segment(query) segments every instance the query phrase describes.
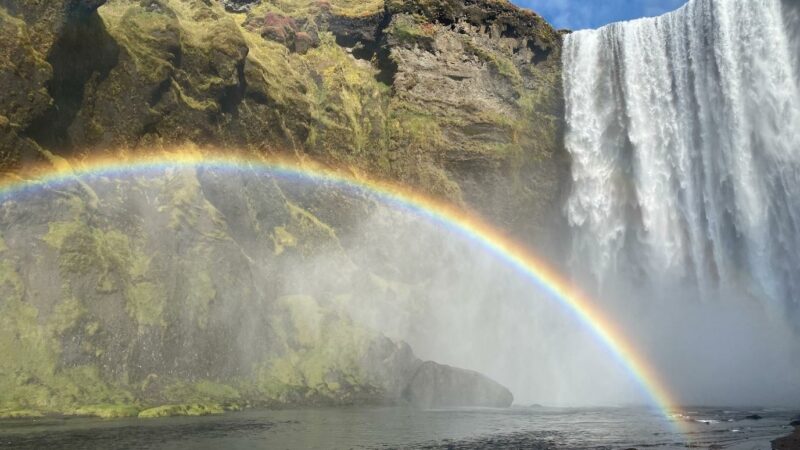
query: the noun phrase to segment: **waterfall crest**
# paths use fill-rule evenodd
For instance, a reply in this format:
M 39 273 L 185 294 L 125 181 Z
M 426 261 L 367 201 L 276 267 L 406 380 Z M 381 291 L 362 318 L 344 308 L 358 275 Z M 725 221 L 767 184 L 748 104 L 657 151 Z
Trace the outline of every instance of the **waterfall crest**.
M 573 187 L 565 209 L 573 231 L 573 260 L 577 270 L 593 279 L 601 289 L 608 280 L 643 280 L 650 285 L 693 285 L 703 294 L 735 289 L 785 311 L 797 311 L 800 300 L 800 77 L 798 73 L 797 4 L 792 0 L 692 0 L 681 9 L 660 17 L 610 25 L 601 29 L 573 33 L 565 39 L 564 76 L 567 116 L 566 145 L 573 159 Z

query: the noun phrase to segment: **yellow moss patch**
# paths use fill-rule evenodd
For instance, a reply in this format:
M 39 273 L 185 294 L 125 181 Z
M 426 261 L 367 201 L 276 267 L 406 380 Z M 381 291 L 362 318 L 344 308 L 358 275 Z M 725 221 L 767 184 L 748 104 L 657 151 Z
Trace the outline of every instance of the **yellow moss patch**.
M 134 284 L 127 289 L 126 294 L 127 302 L 126 309 L 130 316 L 138 323 L 140 327 L 153 326 L 165 326 L 163 315 L 166 302 L 166 297 L 164 291 L 158 284 L 151 282 L 140 282 Z
M 329 5 L 331 12 L 338 16 L 357 18 L 360 17 L 368 17 L 380 13 L 384 8 L 384 0 L 329 0 L 324 2 L 319 0 L 272 0 L 268 2 L 264 2 L 252 10 L 252 14 L 263 14 L 267 12 L 277 12 L 299 18 L 305 18 L 317 16 L 322 13 L 325 4 Z
M 165 405 L 141 411 L 138 415 L 139 418 L 155 418 L 175 416 L 201 416 L 222 414 L 226 411 L 221 405 L 190 404 L 186 405 Z
M 274 245 L 274 251 L 275 255 L 280 255 L 284 252 L 287 247 L 297 247 L 297 238 L 293 235 L 284 227 L 280 226 L 281 227 L 275 227 L 273 231 L 272 238 Z
M 133 417 L 137 417 L 140 411 L 137 407 L 130 405 L 102 404 L 100 405 L 89 405 L 75 409 L 72 415 L 81 416 L 96 417 L 104 419 L 113 419 Z
M 45 416 L 42 412 L 33 410 L 12 410 L 10 411 L 0 411 L 0 419 L 32 419 L 41 418 Z
M 319 396 L 336 401 L 351 393 L 342 391 L 344 381 L 354 390 L 365 388 L 365 382 L 359 362 L 375 335 L 367 330 L 352 323 L 349 319 L 320 306 L 315 299 L 307 296 L 290 296 L 280 299 L 279 306 L 281 313 L 290 315 L 288 321 L 277 319 L 272 323 L 273 328 L 290 343 L 283 355 L 270 361 L 260 369 L 258 388 L 267 395 L 280 401 L 288 399 L 290 395 L 302 393 L 306 396 Z

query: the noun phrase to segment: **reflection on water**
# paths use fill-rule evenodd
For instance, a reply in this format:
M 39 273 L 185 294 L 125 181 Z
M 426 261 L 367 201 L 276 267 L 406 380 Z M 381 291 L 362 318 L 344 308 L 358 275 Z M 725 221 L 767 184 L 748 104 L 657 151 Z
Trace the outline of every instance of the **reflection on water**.
M 686 448 L 689 441 L 693 447 L 746 449 L 769 448 L 769 441 L 790 431 L 787 425 L 793 413 L 789 411 L 757 411 L 699 408 L 685 411 L 685 415 L 677 418 L 685 434 L 679 434 L 675 425 L 668 422 L 656 412 L 637 408 L 574 409 L 538 408 L 472 409 L 421 411 L 402 408 L 370 408 L 251 411 L 211 417 L 108 421 L 92 419 L 49 419 L 0 422 L 0 448 L 109 449 L 191 449 L 394 448 L 473 448 L 504 447 L 541 449 L 560 448 Z M 754 420 L 745 418 L 757 413 L 762 419 Z

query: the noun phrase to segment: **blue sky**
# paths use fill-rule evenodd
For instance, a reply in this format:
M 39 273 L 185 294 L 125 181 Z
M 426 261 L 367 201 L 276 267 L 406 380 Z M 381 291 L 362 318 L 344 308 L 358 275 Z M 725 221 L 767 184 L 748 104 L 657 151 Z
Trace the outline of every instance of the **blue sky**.
M 557 28 L 567 28 L 575 30 L 586 28 L 595 28 L 612 22 L 650 16 L 655 16 L 676 9 L 688 0 L 510 0 L 515 4 L 535 11 L 543 16 Z

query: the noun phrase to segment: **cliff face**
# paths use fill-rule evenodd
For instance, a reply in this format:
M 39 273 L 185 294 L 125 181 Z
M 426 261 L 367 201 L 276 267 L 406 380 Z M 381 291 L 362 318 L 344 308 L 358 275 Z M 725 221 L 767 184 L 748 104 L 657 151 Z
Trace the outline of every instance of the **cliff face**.
M 388 229 L 376 229 L 373 236 L 337 231 L 319 218 L 335 223 L 335 213 L 344 203 L 361 212 L 379 205 L 331 186 L 315 186 L 261 172 L 191 168 L 114 176 L 105 175 L 44 187 L 0 202 L 0 417 L 52 413 L 104 416 L 202 414 L 249 406 L 328 405 L 403 403 L 429 407 L 426 397 L 403 395 L 408 390 L 434 393 L 437 406 L 474 405 L 509 406 L 512 398 L 508 390 L 482 376 L 419 360 L 407 344 L 391 340 L 350 320 L 343 305 L 352 295 L 379 301 L 383 284 L 403 282 L 401 278 L 386 279 L 383 272 L 356 257 L 359 240 L 385 238 Z M 433 370 L 438 378 L 420 376 Z M 438 379 L 450 380 L 445 388 Z
M 562 101 L 560 71 L 561 38 L 542 18 L 501 1 L 486 0 L 334 1 L 291 0 L 273 1 L 152 0 L 66 1 L 3 0 L 0 11 L 4 44 L 0 61 L 0 102 L 0 164 L 8 170 L 42 156 L 42 149 L 58 154 L 87 153 L 116 148 L 150 148 L 188 142 L 272 153 L 297 154 L 399 180 L 478 209 L 522 235 L 541 235 L 557 198 L 566 165 L 560 139 Z
M 131 153 L 188 144 L 307 158 L 403 182 L 476 209 L 508 229 L 537 242 L 547 240 L 566 167 L 561 141 L 560 36 L 538 16 L 497 0 L 253 0 L 0 0 L 0 168 L 9 173 L 35 161 L 62 164 L 60 156 L 80 157 L 122 148 Z M 353 324 L 336 306 L 336 300 L 406 282 L 353 259 L 349 250 L 361 240 L 378 242 L 386 236 L 350 236 L 350 229 L 373 205 L 366 199 L 350 199 L 325 191 L 300 195 L 272 180 L 257 182 L 191 171 L 58 189 L 0 203 L 0 413 L 73 412 L 110 416 L 136 414 L 149 407 L 165 405 L 141 414 L 204 413 L 253 404 L 340 404 L 405 400 L 425 406 L 511 403 L 509 391 L 475 374 L 419 361 L 408 347 Z M 348 280 L 339 285 L 287 277 L 298 265 L 320 254 L 339 262 L 324 279 Z

